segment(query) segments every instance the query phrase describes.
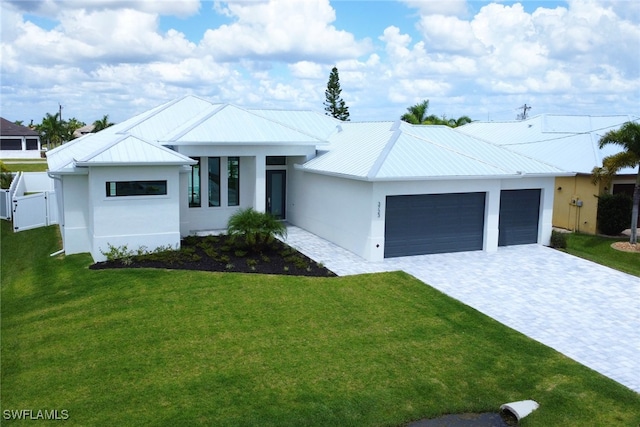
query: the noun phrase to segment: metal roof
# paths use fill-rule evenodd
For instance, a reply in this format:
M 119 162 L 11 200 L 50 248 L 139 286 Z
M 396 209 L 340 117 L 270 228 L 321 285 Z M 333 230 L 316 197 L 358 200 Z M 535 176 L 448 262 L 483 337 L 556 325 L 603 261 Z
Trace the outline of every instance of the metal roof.
M 84 158 L 76 159 L 76 166 L 95 166 L 118 165 L 125 164 L 130 165 L 134 164 L 139 165 L 149 164 L 178 165 L 194 164 L 197 162 L 187 157 L 169 149 L 140 139 L 134 136 L 126 135 L 107 146 L 102 151 L 92 153 Z
M 561 169 L 496 145 L 465 135 L 445 126 L 412 125 L 402 122 L 380 122 L 376 123 L 343 123 L 342 130 L 330 138 L 330 150 L 299 167 L 305 171 L 349 177 L 366 180 L 400 180 L 481 177 L 520 177 L 527 174 L 551 176 L 572 175 Z
M 161 105 L 94 134 L 88 134 L 47 152 L 47 159 L 50 172 L 74 172 L 76 165 L 121 164 L 190 164 L 191 160 L 163 146 L 194 144 L 289 144 L 318 146 L 326 143 L 322 138 L 284 123 L 287 116 L 286 112 L 282 112 L 280 121 L 275 121 L 267 117 L 227 104 L 216 104 L 195 96 L 188 95 Z M 324 133 L 329 127 L 326 120 L 319 134 Z
M 279 123 L 293 128 L 313 136 L 322 140 L 326 140 L 337 131 L 337 126 L 344 122 L 329 116 L 315 111 L 293 110 L 280 110 L 258 109 L 251 109 L 249 111 Z
M 601 150 L 598 146 L 598 141 L 608 131 L 617 129 L 624 123 L 630 121 L 640 122 L 640 117 L 631 115 L 590 116 L 555 115 L 546 114 L 536 116 L 526 120 L 505 122 L 475 122 L 456 128 L 456 131 L 485 140 L 556 166 L 562 169 L 579 173 L 590 174 L 594 167 L 601 166 L 604 157 L 620 152 L 620 148 L 613 145 L 607 145 Z M 627 168 L 620 173 L 634 173 L 638 170 Z
M 211 144 L 249 144 L 253 145 L 290 143 L 315 145 L 324 143 L 321 139 L 249 111 L 232 105 L 225 104 L 204 110 L 201 114 L 193 116 L 172 132 L 165 135 L 160 141 L 165 144 L 176 145 Z

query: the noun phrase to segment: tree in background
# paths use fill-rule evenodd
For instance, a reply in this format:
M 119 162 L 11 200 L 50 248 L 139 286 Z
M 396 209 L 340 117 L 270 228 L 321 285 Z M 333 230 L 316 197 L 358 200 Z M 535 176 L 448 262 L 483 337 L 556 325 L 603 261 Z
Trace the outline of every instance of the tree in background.
M 638 219 L 640 200 L 640 124 L 633 122 L 627 122 L 622 125 L 620 129 L 609 131 L 600 138 L 599 145 L 600 149 L 609 144 L 613 144 L 619 146 L 625 150 L 613 155 L 603 158 L 603 167 L 597 167 L 593 169 L 592 174 L 593 182 L 596 183 L 603 179 L 610 182 L 614 175 L 624 168 L 639 168 L 635 184 L 632 201 L 631 228 L 630 244 L 637 244 L 637 235 Z
M 443 125 L 451 127 L 457 127 L 472 122 L 471 118 L 467 116 L 462 116 L 457 119 L 447 119 L 445 115 L 441 117 L 434 115 L 427 115 L 429 107 L 429 100 L 425 100 L 407 108 L 407 112 L 401 116 L 401 120 L 416 125 Z
M 86 125 L 84 122 L 78 120 L 74 117 L 65 122 L 65 141 L 67 141 L 75 138 L 74 133 L 76 130 Z
M 109 116 L 104 114 L 103 118 L 98 120 L 94 121 L 93 126 L 94 124 L 94 130 L 93 128 L 92 133 L 98 132 L 109 127 L 114 125 L 115 124 L 109 121 Z
M 42 120 L 41 124 L 36 125 L 36 130 L 40 133 L 41 137 L 47 144 L 47 148 L 50 149 L 53 143 L 53 146 L 61 144 L 63 143 L 65 133 L 63 127 L 63 123 L 58 118 L 60 113 L 51 114 L 46 112 L 46 115 Z
M 339 80 L 339 76 L 337 67 L 333 67 L 329 76 L 329 79 L 325 93 L 326 99 L 325 104 L 324 102 L 326 114 L 343 121 L 349 121 L 349 112 L 344 100 L 340 97 L 341 91 Z

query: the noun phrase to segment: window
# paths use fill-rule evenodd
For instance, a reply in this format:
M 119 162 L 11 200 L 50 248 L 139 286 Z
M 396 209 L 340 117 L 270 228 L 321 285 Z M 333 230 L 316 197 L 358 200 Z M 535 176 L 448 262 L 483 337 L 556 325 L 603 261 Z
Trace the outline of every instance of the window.
M 240 202 L 239 195 L 240 186 L 239 179 L 239 170 L 240 164 L 239 157 L 228 157 L 228 206 L 239 206 Z
M 109 197 L 134 196 L 167 195 L 167 180 L 163 181 L 116 181 L 106 182 L 106 196 Z
M 220 201 L 220 157 L 208 157 L 208 204 L 211 207 L 219 207 L 221 202 Z
M 201 207 L 201 198 L 200 191 L 201 193 L 200 178 L 200 158 L 197 159 L 193 159 L 197 161 L 197 164 L 191 166 L 191 172 L 189 176 L 188 191 L 189 203 L 189 207 Z
M 286 156 L 267 156 L 266 159 L 266 165 L 270 166 L 275 165 L 286 165 Z

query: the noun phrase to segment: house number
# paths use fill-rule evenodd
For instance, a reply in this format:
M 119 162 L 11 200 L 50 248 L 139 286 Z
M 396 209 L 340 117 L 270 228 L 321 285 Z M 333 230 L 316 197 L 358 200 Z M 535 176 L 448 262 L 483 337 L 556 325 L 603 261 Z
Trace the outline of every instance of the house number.
M 381 214 L 380 209 L 381 211 L 381 202 L 378 202 L 377 207 L 377 217 L 380 218 Z

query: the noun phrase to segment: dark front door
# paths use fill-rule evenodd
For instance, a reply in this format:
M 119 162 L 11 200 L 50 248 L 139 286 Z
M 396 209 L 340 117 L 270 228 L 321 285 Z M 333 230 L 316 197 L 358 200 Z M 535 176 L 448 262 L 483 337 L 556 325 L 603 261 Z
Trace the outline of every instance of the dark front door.
M 266 170 L 266 210 L 278 219 L 285 219 L 286 195 L 286 170 Z

